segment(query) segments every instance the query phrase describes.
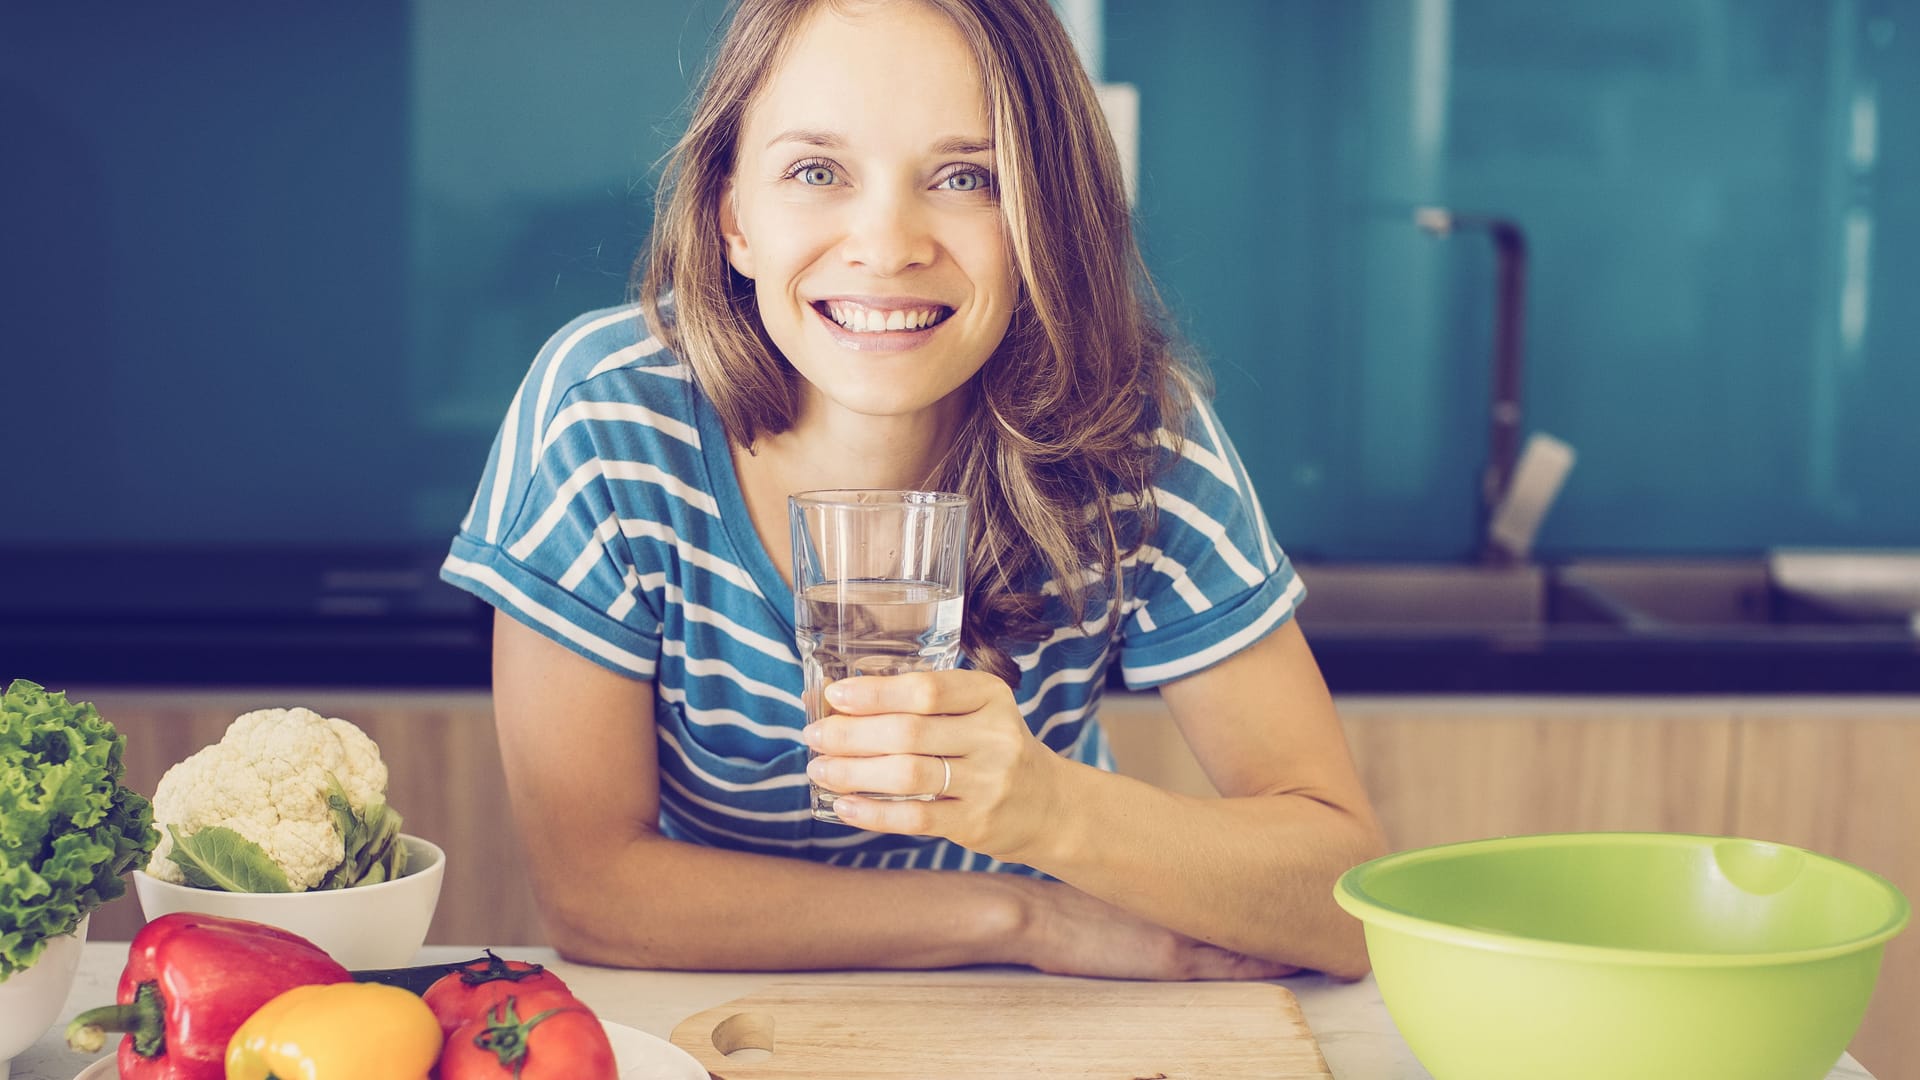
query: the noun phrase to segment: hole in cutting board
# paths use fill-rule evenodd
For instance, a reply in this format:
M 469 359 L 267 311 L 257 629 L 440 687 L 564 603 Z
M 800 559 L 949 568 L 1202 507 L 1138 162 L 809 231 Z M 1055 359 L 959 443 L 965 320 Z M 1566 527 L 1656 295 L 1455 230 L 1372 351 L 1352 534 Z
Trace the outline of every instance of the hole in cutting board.
M 769 1013 L 759 1012 L 743 1012 L 727 1017 L 713 1029 L 712 1044 L 731 1061 L 742 1064 L 751 1064 L 769 1060 L 773 1055 L 775 1031 L 774 1017 Z

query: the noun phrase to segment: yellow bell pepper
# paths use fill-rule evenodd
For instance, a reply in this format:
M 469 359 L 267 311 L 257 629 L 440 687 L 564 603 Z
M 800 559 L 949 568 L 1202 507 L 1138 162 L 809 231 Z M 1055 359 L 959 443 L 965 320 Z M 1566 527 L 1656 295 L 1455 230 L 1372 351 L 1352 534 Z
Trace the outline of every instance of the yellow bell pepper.
M 439 1057 L 444 1036 L 435 1015 L 422 999 L 404 989 L 382 984 L 347 983 L 301 986 L 284 992 L 257 1009 L 233 1034 L 226 1051 L 225 1080 L 425 1080 Z

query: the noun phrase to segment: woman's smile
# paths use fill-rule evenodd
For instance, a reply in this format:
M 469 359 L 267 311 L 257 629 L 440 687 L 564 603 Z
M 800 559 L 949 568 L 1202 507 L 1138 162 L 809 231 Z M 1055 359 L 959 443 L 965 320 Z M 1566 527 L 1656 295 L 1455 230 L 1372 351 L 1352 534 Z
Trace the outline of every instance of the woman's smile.
M 929 342 L 954 313 L 954 309 L 938 302 L 909 298 L 890 300 L 875 298 L 835 298 L 814 301 L 810 305 L 831 337 L 841 346 L 856 351 L 901 351 L 915 349 Z

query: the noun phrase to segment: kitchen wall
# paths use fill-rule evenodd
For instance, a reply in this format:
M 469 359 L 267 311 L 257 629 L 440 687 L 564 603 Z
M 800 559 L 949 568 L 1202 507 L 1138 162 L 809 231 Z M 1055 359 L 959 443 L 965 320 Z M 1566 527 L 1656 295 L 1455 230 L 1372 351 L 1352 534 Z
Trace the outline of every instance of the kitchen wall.
M 1544 4 L 1529 0 L 1215 0 L 1197 9 L 1147 0 L 1105 0 L 1105 76 L 1142 86 L 1142 227 L 1153 266 L 1219 381 L 1221 405 L 1282 540 L 1297 550 L 1341 557 L 1461 557 L 1473 548 L 1478 470 L 1484 461 L 1494 261 L 1484 236 L 1432 237 L 1411 224 L 1420 204 L 1510 216 L 1532 244 L 1526 333 L 1526 426 L 1572 442 L 1580 458 L 1539 542 L 1546 553 L 1748 551 L 1781 544 L 1900 545 L 1920 544 L 1920 501 L 1910 493 L 1920 454 L 1920 306 L 1898 300 L 1920 289 L 1920 3 L 1909 0 L 1638 0 Z
M 1614 0 L 1602 5 L 1525 0 L 1106 0 L 1101 20 L 1105 77 L 1141 88 L 1140 224 L 1153 270 L 1220 387 L 1220 406 L 1287 546 L 1318 557 L 1459 557 L 1473 549 L 1484 428 L 1493 262 L 1484 236 L 1431 237 L 1411 225 L 1416 204 L 1511 215 L 1533 242 L 1526 345 L 1526 424 L 1571 441 L 1581 457 L 1541 539 L 1544 552 L 1747 551 L 1779 544 L 1920 545 L 1920 513 L 1909 479 L 1920 461 L 1920 305 L 1897 303 L 1920 284 L 1920 0 Z M 87 492 L 56 513 L 0 516 L 0 544 L 271 542 L 441 544 L 462 512 L 505 401 L 546 333 L 580 309 L 620 301 L 654 180 L 722 4 L 583 0 L 556 7 L 440 0 L 275 10 L 212 1 L 183 9 L 7 7 L 0 15 L 0 98 L 18 156 L 1 174 L 4 393 L 15 452 L 0 456 L 0 492 Z

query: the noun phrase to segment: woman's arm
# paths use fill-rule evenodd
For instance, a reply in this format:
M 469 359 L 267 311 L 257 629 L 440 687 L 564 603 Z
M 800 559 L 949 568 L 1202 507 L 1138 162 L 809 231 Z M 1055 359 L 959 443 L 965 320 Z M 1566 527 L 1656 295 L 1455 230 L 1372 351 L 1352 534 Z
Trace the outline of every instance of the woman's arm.
M 496 616 L 493 678 L 496 720 L 513 812 L 531 867 L 534 890 L 556 948 L 571 959 L 625 966 L 734 969 L 850 966 L 931 967 L 986 961 L 1013 930 L 1018 903 L 984 877 L 933 890 L 917 880 L 921 874 L 849 870 L 674 842 L 660 836 L 653 687 L 598 667 L 505 616 Z
M 1148 978 L 1259 978 L 1285 972 L 1279 967 L 1197 943 L 1056 884 L 1003 874 L 839 868 L 802 860 L 707 848 L 666 839 L 658 833 L 659 788 L 652 685 L 606 671 L 505 616 L 496 616 L 493 679 L 496 718 L 509 795 L 531 869 L 535 894 L 555 948 L 570 959 L 618 966 L 716 969 L 923 968 L 985 963 L 1023 963 L 1063 973 Z
M 1166 685 L 1161 692 L 1188 743 L 1223 799 L 1192 799 L 1131 782 L 1084 784 L 1083 812 L 1068 819 L 1078 830 L 1058 833 L 1046 863 L 1060 867 L 1055 875 L 1161 923 L 1219 944 L 1352 978 L 1366 974 L 1368 964 L 1361 924 L 1336 906 L 1333 883 L 1346 869 L 1386 851 L 1385 838 L 1353 763 L 1333 702 L 1298 624 L 1291 619 L 1261 641 L 1219 665 Z M 1132 842 L 1095 844 L 1098 836 L 1128 837 Z M 1157 888 L 1148 866 L 1159 869 Z
M 840 683 L 836 708 L 868 715 L 817 728 L 836 757 L 823 765 L 835 788 L 884 791 L 931 790 L 943 772 L 924 755 L 952 756 L 952 798 L 931 804 L 841 799 L 836 808 L 848 822 L 886 831 L 935 833 L 1003 859 L 1023 862 L 1152 922 L 1235 951 L 1352 978 L 1368 968 L 1361 926 L 1338 909 L 1330 894 L 1340 872 L 1385 850 L 1384 838 L 1354 767 L 1329 694 L 1299 628 L 1290 622 L 1226 661 L 1163 687 L 1162 692 L 1190 746 L 1224 798 L 1193 799 L 1059 758 L 1027 734 L 1003 684 L 986 677 L 927 679 L 914 675 Z

